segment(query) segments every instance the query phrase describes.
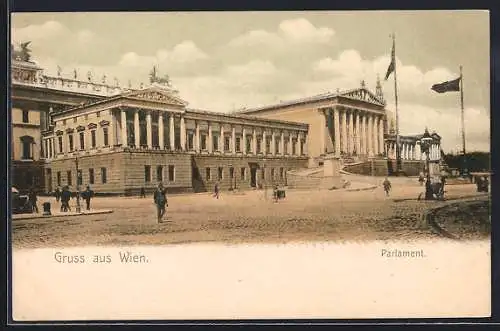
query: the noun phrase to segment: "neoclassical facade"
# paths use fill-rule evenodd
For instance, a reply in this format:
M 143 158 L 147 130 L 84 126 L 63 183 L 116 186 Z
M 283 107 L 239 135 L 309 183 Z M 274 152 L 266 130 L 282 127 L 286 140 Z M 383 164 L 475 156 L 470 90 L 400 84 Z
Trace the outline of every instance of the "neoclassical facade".
M 285 120 L 302 123 L 306 123 L 310 126 L 307 146 L 312 162 L 319 163 L 324 155 L 333 153 L 338 157 L 361 160 L 365 160 L 371 157 L 381 157 L 385 155 L 385 149 L 384 135 L 387 129 L 387 119 L 384 100 L 381 89 L 380 82 L 378 82 L 376 95 L 372 93 L 362 84 L 361 88 L 342 92 L 321 94 L 313 97 L 290 101 L 264 107 L 242 110 L 242 114 L 278 120 Z
M 143 187 L 147 190 L 152 190 L 160 180 L 173 191 L 203 191 L 209 189 L 218 181 L 222 188 L 248 188 L 268 184 L 284 184 L 286 180 L 286 171 L 307 166 L 307 147 L 308 125 L 233 114 L 223 114 L 186 108 L 187 104 L 171 91 L 159 86 L 154 86 L 141 90 L 129 92 L 92 103 L 64 110 L 52 115 L 53 129 L 44 132 L 43 143 L 46 147 L 44 156 L 50 165 L 47 169 L 46 186 L 50 189 L 56 186 L 68 185 L 73 186 L 80 177 L 80 185 L 91 184 L 98 191 L 112 193 L 136 193 Z M 78 157 L 78 170 L 75 164 Z

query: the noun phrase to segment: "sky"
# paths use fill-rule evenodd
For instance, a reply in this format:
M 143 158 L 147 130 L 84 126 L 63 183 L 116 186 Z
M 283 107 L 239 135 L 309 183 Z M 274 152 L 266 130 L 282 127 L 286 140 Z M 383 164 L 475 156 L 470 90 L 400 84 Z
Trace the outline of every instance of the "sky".
M 368 89 L 375 91 L 376 79 L 380 76 L 389 114 L 395 111 L 395 91 L 393 74 L 386 82 L 384 78 L 389 63 L 392 44 L 390 33 L 396 34 L 396 61 L 400 134 L 421 134 L 426 127 L 442 136 L 442 149 L 447 153 L 461 151 L 460 92 L 438 94 L 430 89 L 431 85 L 459 77 L 462 64 L 467 151 L 490 151 L 490 104 L 489 13 L 485 11 L 323 11 L 286 12 L 192 12 L 42 13 L 13 13 L 11 17 L 11 37 L 15 47 L 20 42 L 31 41 L 32 58 L 50 75 L 56 75 L 58 65 L 62 70 L 62 75 L 71 78 L 76 68 L 80 79 L 85 80 L 88 72 L 92 72 L 95 81 L 101 82 L 104 75 L 108 84 L 114 84 L 116 78 L 123 87 L 130 81 L 133 87 L 148 83 L 149 72 L 155 64 L 161 75 L 168 74 L 179 95 L 193 108 L 224 112 L 272 104 L 287 100 L 360 87 L 363 79 Z

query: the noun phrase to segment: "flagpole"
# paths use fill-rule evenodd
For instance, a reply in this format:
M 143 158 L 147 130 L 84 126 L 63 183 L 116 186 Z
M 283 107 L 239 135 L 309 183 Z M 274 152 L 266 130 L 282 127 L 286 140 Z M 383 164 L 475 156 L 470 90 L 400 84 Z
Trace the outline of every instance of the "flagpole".
M 464 168 L 463 171 L 464 175 L 466 175 L 467 167 L 466 150 L 465 135 L 465 130 L 464 111 L 463 90 L 463 80 L 462 65 L 460 65 L 460 91 L 461 111 L 461 125 L 462 133 L 462 145 L 463 151 L 462 149 L 464 159 L 463 164 Z
M 394 78 L 395 100 L 395 104 L 396 126 L 396 174 L 400 176 L 402 169 L 401 159 L 400 144 L 400 136 L 399 123 L 398 100 L 397 77 L 397 69 L 395 57 L 395 33 L 393 33 L 392 36 L 393 41 L 394 57 Z

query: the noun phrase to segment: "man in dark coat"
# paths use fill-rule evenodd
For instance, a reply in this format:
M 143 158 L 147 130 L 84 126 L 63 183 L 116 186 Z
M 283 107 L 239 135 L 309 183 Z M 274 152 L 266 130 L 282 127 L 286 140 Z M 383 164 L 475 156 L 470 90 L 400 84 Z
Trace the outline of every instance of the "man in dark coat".
M 62 191 L 61 194 L 61 212 L 66 212 L 71 210 L 71 208 L 69 206 L 69 202 L 71 198 L 71 193 L 68 186 L 65 186 Z
M 166 189 L 164 188 L 162 183 L 160 183 L 154 193 L 154 202 L 157 208 L 157 223 L 161 223 L 164 216 L 166 212 L 166 207 L 168 207 L 168 203 L 166 193 Z
M 38 213 L 39 211 L 37 205 L 37 196 L 35 191 L 34 188 L 32 188 L 29 193 L 29 202 L 31 206 L 32 210 L 30 211 Z
M 94 193 L 90 188 L 90 186 L 87 186 L 86 190 L 83 192 L 82 193 L 82 197 L 85 201 L 86 203 L 86 210 L 90 210 L 90 202 L 92 197 L 93 199 Z

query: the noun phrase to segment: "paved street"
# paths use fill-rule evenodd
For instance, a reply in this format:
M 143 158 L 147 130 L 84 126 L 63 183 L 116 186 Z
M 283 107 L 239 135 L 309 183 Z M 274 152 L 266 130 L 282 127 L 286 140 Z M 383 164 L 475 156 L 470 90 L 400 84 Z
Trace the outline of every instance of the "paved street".
M 113 209 L 113 214 L 43 218 L 11 221 L 13 230 L 12 239 L 14 247 L 46 247 L 87 245 L 138 245 L 220 241 L 231 243 L 246 242 L 279 242 L 321 240 L 361 240 L 418 239 L 436 237 L 429 229 L 419 228 L 419 216 L 426 209 L 446 203 L 434 201 L 427 202 L 415 200 L 424 187 L 414 185 L 402 186 L 395 185 L 391 197 L 387 198 L 380 187 L 373 190 L 357 191 L 334 191 L 324 190 L 300 191 L 288 190 L 286 199 L 277 203 L 272 202 L 270 189 L 266 200 L 263 191 L 252 191 L 236 193 L 223 192 L 219 201 L 208 193 L 170 196 L 166 222 L 156 224 L 154 203 L 151 196 L 142 199 L 133 197 L 100 197 L 93 200 L 92 207 L 96 209 Z M 450 185 L 446 187 L 448 199 L 470 196 L 479 196 L 474 185 Z M 41 197 L 39 205 L 48 199 L 53 203 L 53 208 L 58 208 L 54 198 Z

